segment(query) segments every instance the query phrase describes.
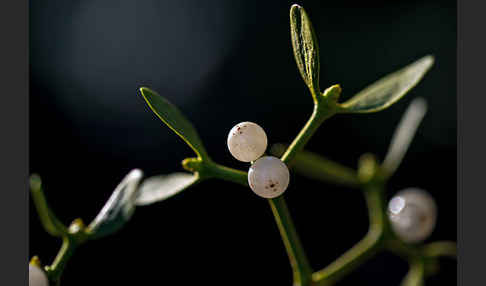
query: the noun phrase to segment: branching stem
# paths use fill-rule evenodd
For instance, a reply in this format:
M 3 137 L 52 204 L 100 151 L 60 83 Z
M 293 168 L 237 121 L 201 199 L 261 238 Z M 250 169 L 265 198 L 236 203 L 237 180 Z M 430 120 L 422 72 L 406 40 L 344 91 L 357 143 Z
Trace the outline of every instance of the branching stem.
M 293 272 L 294 282 L 294 286 L 306 286 L 311 284 L 312 280 L 312 269 L 308 260 L 292 219 L 284 198 L 282 196 L 269 200 L 270 205 L 283 241 L 286 249 Z M 339 86 L 335 85 L 328 89 L 328 94 L 320 95 L 316 97 L 313 113 L 306 124 L 290 145 L 281 158 L 283 162 L 289 165 L 297 153 L 301 151 L 322 123 L 328 118 L 336 113 L 335 105 L 331 105 L 326 96 L 339 94 L 341 90 Z M 247 173 L 220 165 L 210 161 L 201 162 L 201 166 L 198 171 L 202 174 L 202 177 L 214 177 L 248 186 L 247 177 Z
M 67 237 L 64 237 L 61 247 L 56 257 L 51 265 L 46 267 L 47 275 L 48 273 L 49 280 L 55 283 L 55 285 L 59 285 L 60 278 L 67 263 L 73 254 L 76 248 L 76 244 L 72 240 Z
M 332 285 L 338 281 L 347 274 L 362 264 L 370 258 L 383 247 L 384 229 L 385 224 L 384 222 L 385 218 L 383 212 L 384 201 L 383 200 L 383 188 L 373 185 L 365 187 L 364 192 L 369 212 L 369 230 L 367 234 L 363 239 L 333 262 L 328 266 L 321 270 L 316 272 L 312 275 L 312 279 L 315 285 Z

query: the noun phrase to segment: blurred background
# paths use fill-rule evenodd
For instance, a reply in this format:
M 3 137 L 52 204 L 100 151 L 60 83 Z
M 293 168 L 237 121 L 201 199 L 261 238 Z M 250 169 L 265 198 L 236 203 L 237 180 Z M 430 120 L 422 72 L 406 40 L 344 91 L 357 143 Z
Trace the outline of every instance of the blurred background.
M 96 215 L 121 179 L 133 168 L 141 168 L 147 176 L 182 171 L 180 161 L 195 154 L 151 112 L 137 90 L 141 85 L 152 88 L 178 106 L 195 125 L 209 153 L 218 163 L 246 170 L 249 166 L 232 158 L 226 146 L 226 137 L 232 126 L 242 121 L 255 121 L 267 131 L 269 144 L 290 142 L 304 125 L 312 109 L 312 99 L 296 67 L 290 42 L 289 9 L 293 1 L 151 0 L 126 1 L 30 1 L 30 172 L 38 172 L 43 179 L 48 203 L 66 225 L 79 216 L 88 224 Z M 406 187 L 418 187 L 431 192 L 438 205 L 438 223 L 429 241 L 456 239 L 456 2 L 448 1 L 366 1 L 366 5 L 343 1 L 298 1 L 310 16 L 319 39 L 321 60 L 321 89 L 339 83 L 343 89 L 343 101 L 382 76 L 398 69 L 427 54 L 434 54 L 437 62 L 418 86 L 392 107 L 379 113 L 358 115 L 338 115 L 327 121 L 306 148 L 355 169 L 360 154 L 371 152 L 383 159 L 393 132 L 408 104 L 415 97 L 425 97 L 429 110 L 402 164 L 388 185 L 389 196 Z M 268 203 L 246 188 L 226 182 L 212 180 L 203 183 L 164 202 L 137 209 L 131 221 L 117 234 L 82 246 L 71 260 L 63 277 L 63 285 L 128 285 L 132 284 L 187 285 L 210 283 L 214 285 L 291 285 L 291 269 Z M 367 212 L 363 196 L 357 191 L 313 181 L 293 173 L 286 199 L 305 248 L 314 269 L 321 269 L 356 243 L 368 231 Z M 338 285 L 398 285 L 408 269 L 407 263 L 391 254 L 384 253 L 377 256 L 342 281 Z M 42 228 L 30 200 L 30 256 L 39 255 L 43 263 L 50 264 L 60 247 L 60 240 L 49 236 Z M 441 273 L 427 280 L 427 285 L 453 285 L 457 279 L 455 261 L 443 259 Z

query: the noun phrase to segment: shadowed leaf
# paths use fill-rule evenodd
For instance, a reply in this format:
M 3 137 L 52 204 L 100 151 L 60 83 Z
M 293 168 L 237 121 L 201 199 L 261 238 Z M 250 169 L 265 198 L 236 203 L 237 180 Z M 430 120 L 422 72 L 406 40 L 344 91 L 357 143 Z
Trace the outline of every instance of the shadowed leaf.
M 143 87 L 139 90 L 149 106 L 156 115 L 171 129 L 178 135 L 194 150 L 196 154 L 202 158 L 208 158 L 207 153 L 197 132 L 193 126 L 185 116 L 180 112 L 178 108 L 156 92 L 146 87 Z
M 347 101 L 339 105 L 341 109 L 338 111 L 342 113 L 367 113 L 380 111 L 388 107 L 397 101 L 402 97 L 418 83 L 434 63 L 434 56 L 428 55 L 401 69 L 386 76 L 367 87 Z
M 422 98 L 417 98 L 412 101 L 403 116 L 393 135 L 387 154 L 383 162 L 382 167 L 388 175 L 386 176 L 391 176 L 396 171 L 409 147 L 418 127 L 426 113 L 427 109 L 427 102 Z
M 199 179 L 197 175 L 188 173 L 174 173 L 172 174 L 155 176 L 147 179 L 141 184 L 137 199 L 136 200 L 136 205 L 148 205 L 157 202 L 162 201 L 186 189 L 196 183 Z
M 109 199 L 95 219 L 90 224 L 87 229 L 91 239 L 96 239 L 114 233 L 123 227 L 126 222 L 131 218 L 135 209 L 135 200 L 137 196 L 138 184 L 142 177 L 142 173 L 139 169 L 134 169 L 126 176 L 116 188 Z

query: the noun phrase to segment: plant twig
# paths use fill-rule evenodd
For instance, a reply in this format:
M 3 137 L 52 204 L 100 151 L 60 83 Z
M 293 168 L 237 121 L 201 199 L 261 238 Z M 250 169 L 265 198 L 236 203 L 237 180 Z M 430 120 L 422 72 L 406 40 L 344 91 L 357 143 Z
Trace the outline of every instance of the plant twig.
M 425 267 L 423 259 L 414 259 L 410 261 L 410 268 L 407 274 L 404 278 L 401 283 L 401 286 L 423 286 L 424 284 L 425 271 Z
M 366 236 L 359 242 L 329 265 L 323 269 L 313 273 L 312 278 L 314 285 L 332 285 L 338 281 L 347 274 L 365 262 L 375 254 L 382 249 L 383 243 L 385 220 L 383 209 L 383 191 L 381 187 L 372 185 L 367 187 L 364 191 L 369 212 L 369 230 Z
M 294 285 L 304 286 L 309 285 L 312 281 L 312 269 L 309 262 L 297 233 L 284 199 L 283 196 L 268 200 L 270 204 L 282 238 L 287 251 L 294 276 Z M 310 118 L 282 156 L 281 160 L 289 166 L 295 157 L 299 153 L 324 121 L 328 118 L 335 114 L 335 109 L 330 105 L 325 96 L 337 94 L 341 93 L 341 89 L 337 84 L 327 90 L 328 94 L 316 96 L 314 103 L 315 103 L 313 112 Z
M 312 270 L 305 254 L 303 248 L 296 231 L 288 209 L 284 199 L 282 196 L 277 198 L 269 200 L 270 205 L 283 241 L 287 252 L 294 275 L 294 285 L 307 285 L 310 283 Z M 248 186 L 247 173 L 242 171 L 223 166 L 216 163 L 211 162 L 209 163 L 202 163 L 201 166 L 196 167 L 203 177 L 213 177 L 233 182 L 244 186 Z
M 304 150 L 301 150 L 294 158 L 292 164 L 292 170 L 299 174 L 308 178 L 351 188 L 359 188 L 360 184 L 357 178 L 356 171 L 324 157 L 316 153 Z M 282 156 L 288 146 L 281 144 L 274 144 L 271 149 L 271 153 L 276 156 Z
M 293 272 L 294 281 L 294 285 L 308 285 L 311 281 L 312 270 L 311 267 L 299 238 L 284 198 L 281 196 L 274 199 L 269 199 L 269 202 L 287 252 Z
M 63 237 L 63 241 L 60 249 L 52 264 L 46 267 L 46 271 L 50 281 L 54 282 L 58 285 L 62 274 L 68 261 L 73 255 L 76 248 L 76 243 L 68 237 Z
M 423 254 L 428 257 L 444 257 L 457 258 L 457 246 L 455 242 L 451 241 L 436 241 L 438 242 L 433 242 L 426 244 L 423 248 Z

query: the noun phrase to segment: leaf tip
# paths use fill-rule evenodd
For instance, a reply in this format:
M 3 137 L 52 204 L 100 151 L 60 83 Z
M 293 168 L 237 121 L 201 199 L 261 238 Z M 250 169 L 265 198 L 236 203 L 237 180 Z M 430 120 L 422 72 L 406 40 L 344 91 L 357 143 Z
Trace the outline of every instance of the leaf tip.
M 302 6 L 301 6 L 297 4 L 292 4 L 290 9 L 290 13 L 292 14 L 299 11 L 301 9 L 303 9 Z
M 305 9 L 301 6 L 297 4 L 293 4 L 290 9 L 290 17 L 291 25 L 295 27 L 296 28 L 301 26 L 302 24 L 302 22 L 304 22 L 309 19 L 308 18 L 307 13 L 306 15 Z
M 425 60 L 429 65 L 433 65 L 435 61 L 435 56 L 430 54 L 428 55 L 427 55 L 422 59 Z
M 435 63 L 435 58 L 434 56 L 429 54 L 419 59 L 414 63 L 411 65 L 415 66 L 419 66 L 422 70 L 424 75 Z
M 420 112 L 418 113 L 425 114 L 427 110 L 427 102 L 424 98 L 420 97 L 414 99 L 413 100 L 410 105 L 412 107 L 416 110 Z
M 134 169 L 132 170 L 131 170 L 127 176 L 126 175 L 127 180 L 140 180 L 143 176 L 143 171 L 140 169 Z
M 146 87 L 140 87 L 139 90 L 143 97 L 144 95 L 144 98 L 146 94 L 149 93 L 153 93 L 153 92 L 150 88 Z
M 303 20 L 305 23 L 305 18 L 306 20 L 307 16 L 303 7 L 297 4 L 293 4 L 290 9 L 290 19 L 291 27 L 295 28 L 293 29 L 298 29 L 298 27 L 301 27 Z
M 30 187 L 32 191 L 36 191 L 40 189 L 42 183 L 41 178 L 37 173 L 36 175 L 35 173 L 31 175 L 29 179 Z

